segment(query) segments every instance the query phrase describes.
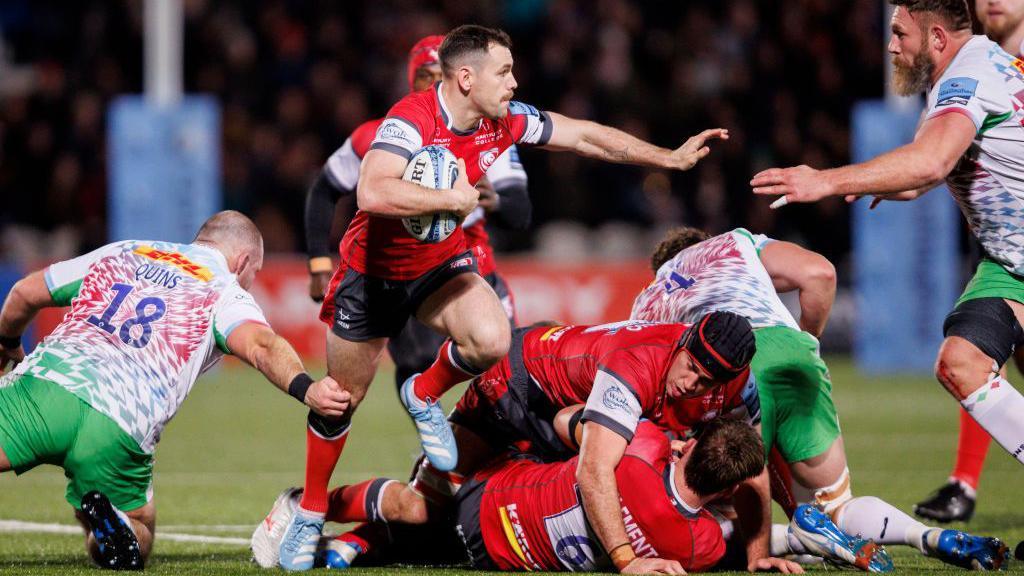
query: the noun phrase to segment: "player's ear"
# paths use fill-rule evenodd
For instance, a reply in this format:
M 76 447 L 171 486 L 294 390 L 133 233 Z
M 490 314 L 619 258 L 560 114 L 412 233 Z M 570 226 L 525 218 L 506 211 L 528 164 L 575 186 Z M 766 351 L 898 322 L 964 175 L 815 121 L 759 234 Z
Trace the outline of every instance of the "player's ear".
M 946 47 L 948 43 L 948 33 L 944 28 L 936 23 L 932 23 L 928 28 L 927 33 L 927 40 L 930 46 L 937 52 L 942 52 Z
M 234 257 L 234 265 L 230 271 L 237 276 L 241 276 L 244 271 L 246 270 L 247 266 L 252 265 L 250 254 L 246 251 L 241 251 Z
M 468 93 L 471 88 L 474 81 L 474 70 L 469 65 L 465 65 L 456 70 L 456 78 L 458 85 L 462 92 Z

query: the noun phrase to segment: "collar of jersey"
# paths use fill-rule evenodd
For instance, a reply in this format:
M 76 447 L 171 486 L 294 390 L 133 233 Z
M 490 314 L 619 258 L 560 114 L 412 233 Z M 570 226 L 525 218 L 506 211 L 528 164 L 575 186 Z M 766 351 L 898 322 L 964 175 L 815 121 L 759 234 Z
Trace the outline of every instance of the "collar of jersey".
M 446 127 L 449 130 L 457 136 L 467 136 L 473 134 L 479 129 L 483 122 L 482 118 L 476 128 L 466 131 L 460 130 L 454 127 L 452 119 L 444 99 L 441 88 L 442 82 L 438 82 L 435 86 L 435 90 L 437 97 L 441 114 Z
M 666 489 L 670 499 L 677 510 L 679 512 L 686 517 L 693 518 L 699 516 L 701 508 L 692 508 L 686 503 L 678 492 L 674 481 L 676 462 L 672 462 L 665 467 L 663 477 Z

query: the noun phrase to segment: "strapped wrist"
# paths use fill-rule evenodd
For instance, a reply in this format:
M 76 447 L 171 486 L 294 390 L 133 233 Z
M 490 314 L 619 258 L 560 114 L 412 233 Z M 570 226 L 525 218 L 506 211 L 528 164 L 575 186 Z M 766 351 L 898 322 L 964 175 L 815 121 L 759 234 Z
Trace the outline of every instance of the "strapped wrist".
M 294 377 L 288 387 L 288 394 L 295 398 L 302 403 L 305 404 L 305 398 L 309 388 L 315 382 L 308 374 L 303 372 Z
M 308 266 L 311 274 L 324 273 L 329 273 L 333 272 L 334 266 L 330 257 L 326 256 L 321 256 L 319 257 L 314 257 L 309 259 Z
M 620 572 L 626 568 L 632 561 L 636 559 L 636 556 L 631 545 L 628 541 L 613 548 L 609 551 L 609 555 L 616 569 Z

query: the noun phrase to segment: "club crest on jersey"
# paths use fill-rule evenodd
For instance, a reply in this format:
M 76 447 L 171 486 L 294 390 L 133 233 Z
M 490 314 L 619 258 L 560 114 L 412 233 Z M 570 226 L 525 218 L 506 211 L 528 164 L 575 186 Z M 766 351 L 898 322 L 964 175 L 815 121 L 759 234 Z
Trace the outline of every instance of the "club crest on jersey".
M 978 80 L 965 77 L 957 77 L 946 80 L 940 85 L 937 99 L 936 106 L 957 105 L 966 105 L 976 92 Z
M 478 160 L 478 164 L 481 172 L 486 172 L 489 168 L 498 158 L 500 151 L 496 146 L 481 153 Z
M 170 264 L 178 268 L 193 278 L 205 282 L 210 281 L 213 277 L 213 273 L 207 268 L 201 265 L 194 263 L 182 254 L 175 252 L 170 252 L 159 250 L 153 247 L 144 245 L 136 248 L 134 253 L 144 256 L 158 262 Z

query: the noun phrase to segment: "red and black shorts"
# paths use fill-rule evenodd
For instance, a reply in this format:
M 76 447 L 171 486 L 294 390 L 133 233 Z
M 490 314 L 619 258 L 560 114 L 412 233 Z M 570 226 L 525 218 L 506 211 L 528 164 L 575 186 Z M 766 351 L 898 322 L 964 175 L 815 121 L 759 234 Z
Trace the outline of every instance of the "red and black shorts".
M 386 279 L 363 274 L 350 268 L 343 261 L 333 276 L 320 312 L 320 320 L 331 326 L 332 333 L 348 341 L 360 342 L 382 337 L 392 338 L 398 335 L 423 302 L 452 278 L 465 273 L 477 273 L 476 262 L 470 250 L 449 259 L 420 277 L 407 281 Z
M 561 441 L 554 429 L 553 420 L 560 407 L 555 406 L 527 372 L 522 357 L 523 337 L 527 329 L 513 330 L 512 344 L 508 355 L 481 375 L 472 380 L 449 417 L 449 421 L 471 430 L 496 449 L 511 448 L 528 451 L 547 462 L 562 461 L 576 454 Z

